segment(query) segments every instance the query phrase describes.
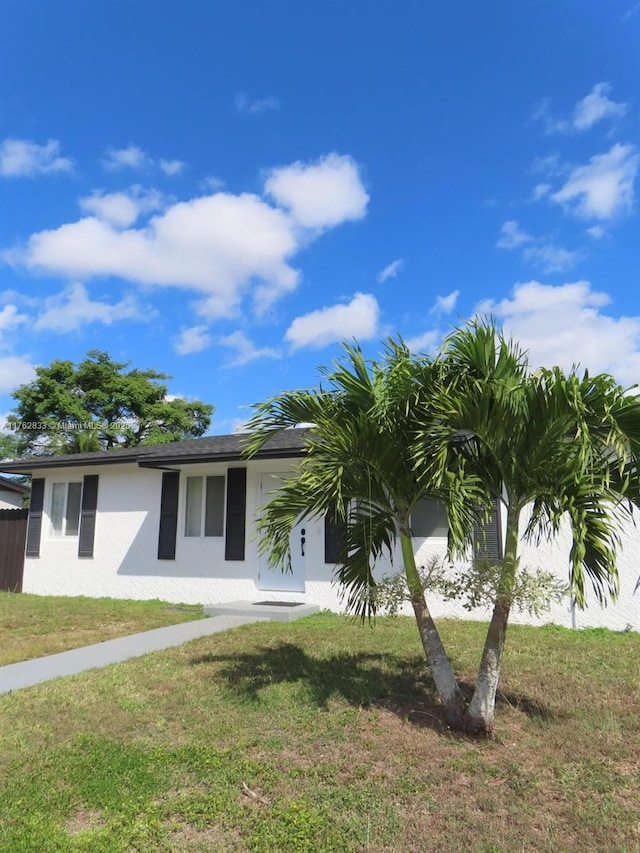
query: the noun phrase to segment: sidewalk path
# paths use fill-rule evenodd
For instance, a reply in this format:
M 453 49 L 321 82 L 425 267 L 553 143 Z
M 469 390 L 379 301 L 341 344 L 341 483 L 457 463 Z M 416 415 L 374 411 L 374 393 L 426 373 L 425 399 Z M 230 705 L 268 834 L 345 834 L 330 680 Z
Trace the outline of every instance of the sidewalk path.
M 245 624 L 269 620 L 260 617 L 248 616 L 216 616 L 156 629 L 108 641 L 27 661 L 0 667 L 0 694 L 27 687 L 57 678 L 77 674 L 87 670 L 98 668 L 182 644 L 191 640 L 230 629 Z

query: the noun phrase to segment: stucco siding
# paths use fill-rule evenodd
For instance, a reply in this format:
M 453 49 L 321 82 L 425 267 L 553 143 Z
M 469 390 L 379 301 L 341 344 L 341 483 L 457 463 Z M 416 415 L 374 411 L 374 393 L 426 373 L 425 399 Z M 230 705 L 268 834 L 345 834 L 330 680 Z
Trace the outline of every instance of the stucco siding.
M 41 594 L 103 596 L 142 599 L 157 598 L 178 603 L 213 603 L 255 598 L 311 601 L 335 610 L 339 608 L 339 596 L 331 584 L 332 566 L 324 564 L 324 528 L 321 519 L 306 526 L 307 567 L 305 593 L 272 592 L 260 590 L 257 584 L 259 561 L 254 521 L 260 501 L 260 478 L 262 473 L 289 473 L 291 463 L 271 460 L 247 465 L 247 525 L 245 559 L 241 561 L 224 561 L 224 537 L 186 537 L 184 533 L 187 476 L 225 475 L 228 466 L 222 463 L 184 466 L 180 482 L 175 560 L 157 560 L 162 471 L 126 465 L 96 466 L 86 470 L 99 476 L 98 501 L 93 559 L 78 559 L 78 536 L 53 536 L 51 530 L 51 499 L 54 482 L 79 482 L 84 472 L 79 468 L 60 469 L 46 475 L 40 557 L 25 559 L 24 591 Z
M 513 609 L 510 622 L 539 625 L 552 623 L 568 627 L 605 627 L 615 630 L 626 630 L 630 625 L 633 630 L 640 631 L 640 589 L 635 593 L 635 587 L 640 575 L 640 514 L 636 510 L 633 523 L 627 524 L 622 536 L 621 548 L 618 554 L 618 565 L 620 589 L 617 601 L 604 607 L 600 606 L 587 577 L 585 585 L 588 606 L 584 609 L 572 608 L 568 598 L 554 604 L 538 618 Z M 531 569 L 539 568 L 553 573 L 559 580 L 568 582 L 569 578 L 571 539 L 569 525 L 564 523 L 555 540 L 537 543 L 522 540 L 520 547 L 521 566 Z M 489 619 L 492 613 L 489 609 L 478 608 L 472 611 L 465 609 L 460 602 L 442 601 L 438 596 L 430 595 L 428 599 L 434 616 L 442 618 L 460 618 Z M 417 565 L 426 565 L 433 555 L 444 557 L 446 550 L 446 540 L 415 540 Z M 529 512 L 525 510 L 522 515 L 520 525 L 521 531 L 525 529 Z M 503 517 L 503 531 L 507 521 Z
M 285 474 L 293 472 L 295 463 L 287 460 L 252 460 L 247 466 L 247 520 L 245 560 L 224 561 L 225 537 L 185 537 L 186 476 L 226 475 L 227 463 L 183 465 L 181 472 L 175 561 L 157 559 L 162 470 L 140 468 L 130 464 L 61 469 L 46 473 L 40 557 L 25 559 L 23 590 L 41 594 L 102 596 L 142 599 L 157 598 L 172 602 L 212 604 L 240 599 L 259 600 L 302 600 L 333 610 L 341 609 L 340 589 L 332 583 L 333 566 L 324 563 L 324 520 L 312 520 L 305 525 L 306 551 L 304 592 L 264 591 L 259 582 L 260 560 L 254 520 L 261 501 L 260 485 L 262 473 Z M 514 610 L 512 622 L 553 623 L 571 627 L 603 626 L 623 631 L 628 625 L 640 631 L 640 594 L 633 591 L 640 572 L 640 535 L 638 527 L 629 526 L 625 532 L 619 560 L 621 590 L 618 602 L 601 609 L 588 587 L 589 608 L 572 612 L 568 602 L 559 603 L 537 620 Z M 52 535 L 50 514 L 53 482 L 80 482 L 84 473 L 100 475 L 93 559 L 78 558 L 78 537 Z M 552 570 L 561 580 L 568 578 L 569 530 L 565 526 L 554 543 L 522 543 L 522 565 Z M 428 597 L 434 617 L 487 619 L 491 613 L 482 610 L 468 611 L 459 603 L 445 602 L 432 595 Z M 418 564 L 425 564 L 433 554 L 445 555 L 446 539 L 415 539 Z M 376 567 L 376 577 L 400 569 L 400 553 L 395 553 L 393 561 L 385 560 Z

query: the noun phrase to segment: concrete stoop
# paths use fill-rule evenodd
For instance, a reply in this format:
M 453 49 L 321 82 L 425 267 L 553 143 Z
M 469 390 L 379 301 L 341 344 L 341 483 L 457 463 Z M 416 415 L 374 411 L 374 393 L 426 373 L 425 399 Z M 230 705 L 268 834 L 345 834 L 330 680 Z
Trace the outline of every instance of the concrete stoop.
M 316 605 L 293 601 L 273 600 L 263 600 L 256 602 L 239 600 L 225 603 L 205 606 L 204 613 L 209 616 L 223 616 L 250 617 L 273 621 L 286 622 L 291 622 L 318 612 L 320 608 Z

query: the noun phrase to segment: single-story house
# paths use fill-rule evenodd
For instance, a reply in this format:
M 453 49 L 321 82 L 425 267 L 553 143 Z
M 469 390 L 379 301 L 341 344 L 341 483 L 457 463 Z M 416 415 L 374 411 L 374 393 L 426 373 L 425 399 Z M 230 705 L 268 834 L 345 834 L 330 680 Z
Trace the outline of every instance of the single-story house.
M 11 478 L 0 476 L 0 509 L 19 509 L 22 507 L 24 498 L 29 495 L 29 487 Z
M 341 610 L 340 589 L 333 582 L 339 535 L 330 521 L 320 518 L 297 525 L 292 534 L 292 573 L 272 572 L 258 552 L 256 521 L 258 511 L 282 477 L 294 474 L 296 462 L 305 454 L 303 429 L 277 433 L 250 461 L 243 457 L 241 435 L 216 436 L 154 446 L 29 459 L 0 464 L 5 472 L 29 474 L 33 478 L 22 590 L 40 594 L 103 596 L 140 599 L 158 598 L 173 602 L 213 604 L 242 599 L 252 601 L 272 600 L 309 602 L 334 610 Z M 594 600 L 587 610 L 574 612 L 568 601 L 556 604 L 540 621 L 572 626 L 596 626 L 640 630 L 640 595 L 633 592 L 640 569 L 640 537 L 631 524 L 625 533 L 619 561 L 621 593 L 617 602 L 603 609 Z M 420 562 L 446 550 L 446 516 L 435 501 L 425 501 L 411 519 L 417 555 Z M 522 544 L 522 564 L 550 569 L 560 578 L 567 579 L 570 542 L 567 530 L 554 543 Z M 486 611 L 468 612 L 459 604 L 432 600 L 433 615 L 486 619 Z M 499 550 L 502 527 L 499 516 L 493 530 Z M 377 567 L 378 574 L 394 570 L 388 563 Z M 513 621 L 536 621 L 516 612 Z

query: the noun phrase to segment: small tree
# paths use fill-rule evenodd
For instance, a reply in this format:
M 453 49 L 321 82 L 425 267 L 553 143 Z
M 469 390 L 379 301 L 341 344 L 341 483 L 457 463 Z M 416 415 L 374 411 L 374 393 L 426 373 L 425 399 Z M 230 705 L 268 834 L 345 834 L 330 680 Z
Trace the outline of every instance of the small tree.
M 478 733 L 491 732 L 506 630 L 519 568 L 520 517 L 525 506 L 532 505 L 532 514 L 524 535 L 532 537 L 556 534 L 563 518 L 569 521 L 574 538 L 569 582 L 578 606 L 585 604 L 585 576 L 590 576 L 599 599 L 617 592 L 615 556 L 619 526 L 629 514 L 632 502 L 638 504 L 638 454 L 640 447 L 640 397 L 627 395 L 608 375 L 579 378 L 573 370 L 567 377 L 558 369 L 530 373 L 524 353 L 497 333 L 493 324 L 479 322 L 450 335 L 437 358 L 413 357 L 402 343 L 390 341 L 383 361 L 366 364 L 359 347 L 346 347 L 346 360 L 324 374 L 328 388 L 281 394 L 257 406 L 246 451 L 254 454 L 274 432 L 307 421 L 314 425 L 296 475 L 284 482 L 278 494 L 265 506 L 260 522 L 261 546 L 273 566 L 286 570 L 290 562 L 290 532 L 298 517 L 320 516 L 331 511 L 345 527 L 345 544 L 337 575 L 347 594 L 347 607 L 365 617 L 376 612 L 376 585 L 372 567 L 383 552 L 391 553 L 399 539 L 405 580 L 425 654 L 450 727 Z M 468 557 L 476 525 L 487 518 L 496 499 L 504 506 L 507 518 L 505 553 L 497 574 L 492 616 L 472 702 L 467 706 L 429 610 L 413 550 L 410 522 L 412 509 L 425 494 L 441 498 L 447 507 L 450 557 Z
M 91 349 L 83 360 L 76 365 L 72 361 L 54 360 L 49 366 L 36 368 L 36 379 L 19 387 L 12 395 L 19 402 L 8 420 L 19 439 L 21 453 L 69 453 L 164 443 L 204 435 L 210 424 L 213 406 L 197 401 L 192 402 L 179 398 L 167 399 L 167 375 L 153 370 L 127 369 L 130 363 L 113 361 L 107 353 Z
M 482 484 L 471 475 L 462 484 L 454 465 L 438 487 L 434 487 L 431 471 L 413 462 L 426 399 L 441 394 L 442 371 L 440 364 L 426 357 L 412 358 L 405 345 L 389 341 L 384 361 L 367 365 L 359 347 L 345 347 L 347 360 L 324 372 L 329 388 L 281 394 L 256 407 L 257 411 L 247 428 L 252 432 L 246 449 L 249 454 L 256 452 L 274 432 L 305 422 L 315 425 L 307 441 L 308 454 L 302 459 L 296 476 L 285 481 L 276 496 L 265 507 L 260 522 L 262 552 L 267 553 L 270 565 L 286 570 L 290 565 L 290 532 L 297 519 L 333 513 L 345 530 L 343 554 L 336 575 L 345 590 L 348 608 L 365 618 L 375 613 L 376 603 L 373 563 L 385 552 L 391 553 L 397 540 L 401 546 L 404 572 L 422 644 L 449 723 L 456 728 L 463 728 L 466 704 L 425 599 L 414 556 L 410 526 L 411 511 L 425 494 L 455 492 L 464 484 L 465 494 L 479 501 L 483 499 Z M 457 503 L 449 521 L 461 535 L 472 526 L 474 502 Z
M 518 579 L 521 533 L 527 540 L 553 539 L 563 522 L 569 525 L 573 542 L 570 555 L 569 588 L 577 607 L 586 606 L 585 579 L 590 578 L 598 602 L 617 597 L 618 585 L 616 557 L 622 525 L 630 520 L 633 505 L 640 506 L 640 396 L 627 392 L 608 374 L 580 376 L 575 368 L 566 374 L 558 367 L 530 372 L 526 354 L 499 333 L 492 323 L 478 321 L 452 333 L 444 343 L 439 358 L 447 375 L 444 384 L 447 399 L 434 407 L 438 428 L 434 433 L 434 411 L 427 411 L 413 457 L 416 465 L 428 467 L 437 483 L 452 464 L 484 483 L 485 498 L 499 501 L 506 515 L 504 557 L 499 568 L 492 614 L 474 693 L 467 712 L 466 728 L 481 734 L 492 730 L 496 695 L 503 656 L 507 627 Z M 453 529 L 449 547 L 460 555 L 466 543 Z M 526 528 L 521 530 L 521 519 L 526 506 L 532 509 Z M 434 451 L 442 453 L 442 465 L 434 461 Z

